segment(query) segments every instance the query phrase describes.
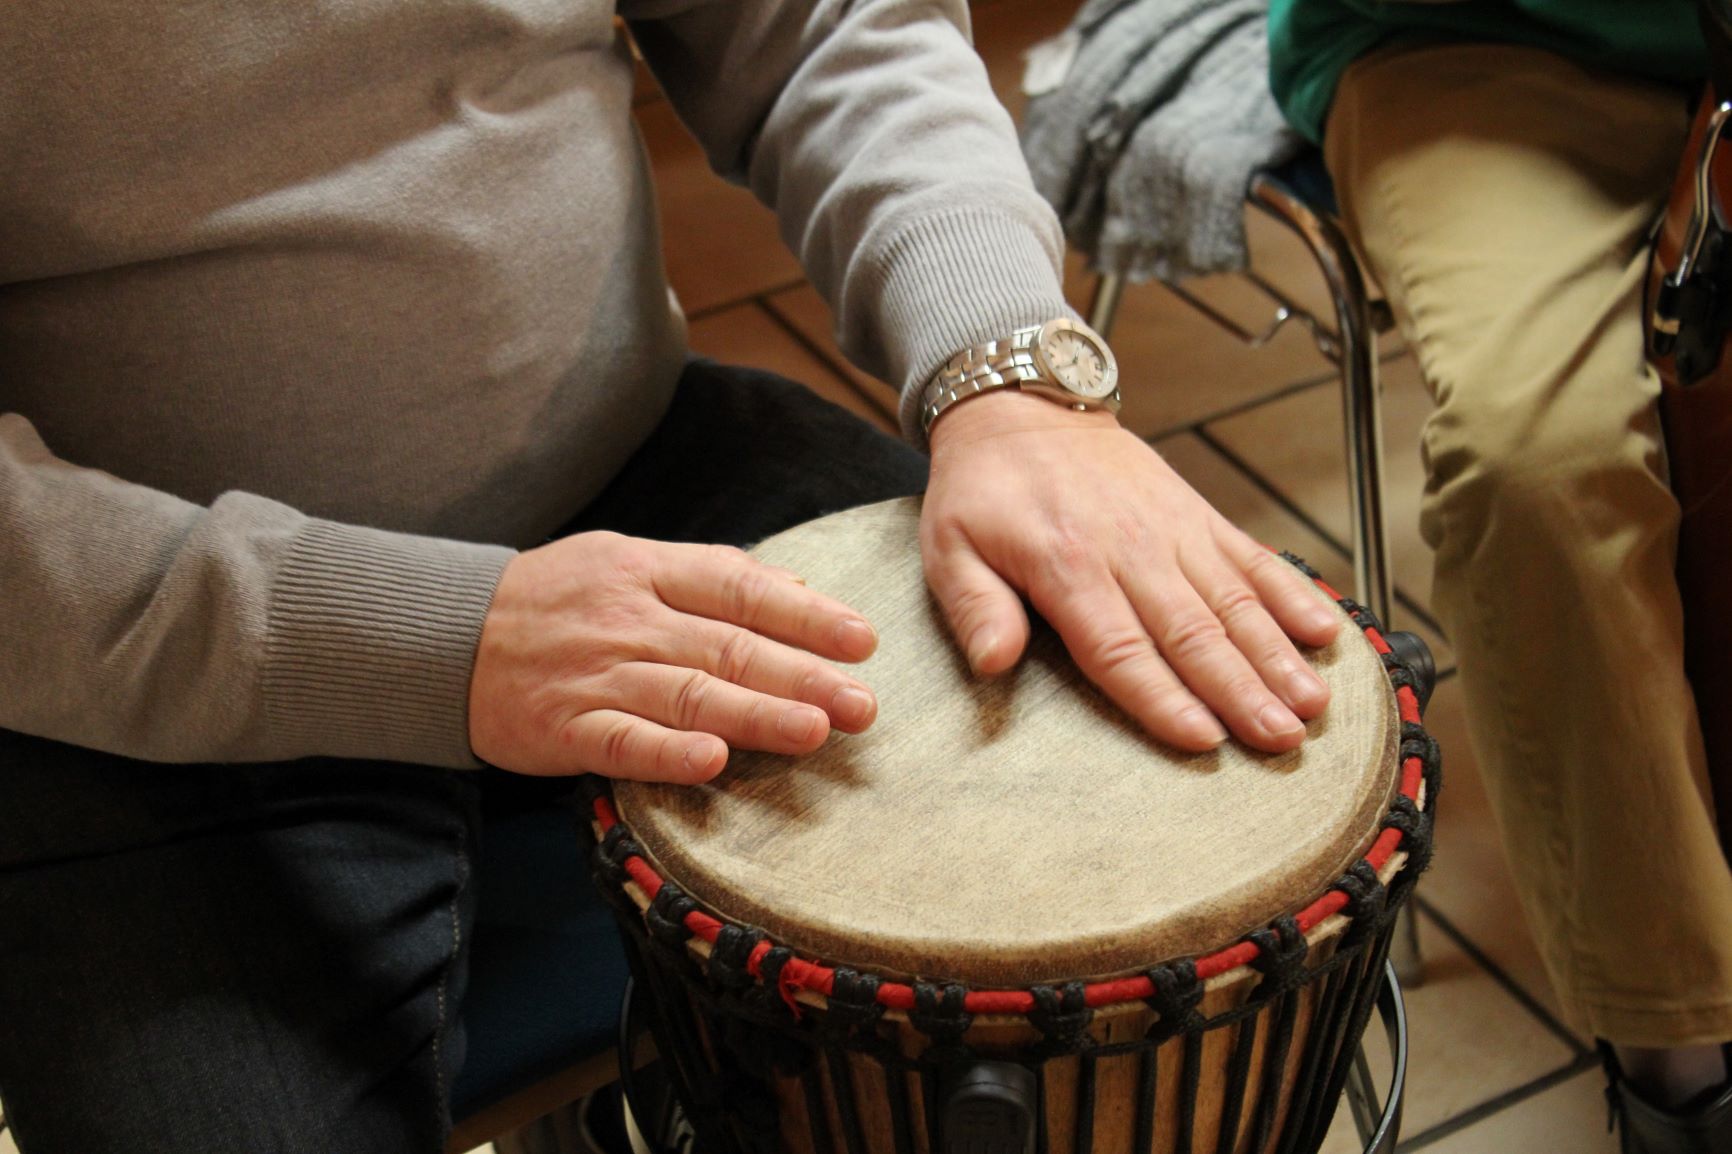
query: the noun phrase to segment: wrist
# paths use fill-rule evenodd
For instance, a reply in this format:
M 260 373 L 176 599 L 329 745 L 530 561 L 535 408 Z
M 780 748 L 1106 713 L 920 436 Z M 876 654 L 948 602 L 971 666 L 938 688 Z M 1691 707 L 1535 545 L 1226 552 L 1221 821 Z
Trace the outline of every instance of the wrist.
M 961 405 L 978 403 L 979 397 L 1011 390 L 1080 411 L 1102 409 L 1115 414 L 1120 406 L 1117 362 L 1103 339 L 1081 322 L 1065 315 L 1037 325 L 1023 326 L 1009 334 L 959 350 L 932 377 L 918 397 L 921 430 L 928 434 L 942 416 Z
M 932 451 L 936 455 L 944 446 L 962 444 L 998 435 L 1057 430 L 1113 430 L 1120 427 L 1116 416 L 1103 408 L 1080 411 L 1057 404 L 1043 397 L 1008 388 L 981 394 L 951 407 L 934 420 L 927 434 Z

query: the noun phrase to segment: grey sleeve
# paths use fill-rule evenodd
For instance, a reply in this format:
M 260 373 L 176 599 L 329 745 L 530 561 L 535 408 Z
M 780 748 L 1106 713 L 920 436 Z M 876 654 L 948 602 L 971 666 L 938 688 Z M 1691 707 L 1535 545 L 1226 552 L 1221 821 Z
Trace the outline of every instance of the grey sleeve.
M 314 519 L 262 497 L 231 492 L 205 507 L 57 459 L 23 417 L 0 413 L 0 727 L 143 759 L 162 761 L 256 761 L 323 755 L 395 760 L 451 767 L 475 765 L 467 740 L 467 685 L 481 623 L 510 550 L 380 531 Z
M 942 363 L 958 349 L 1067 313 L 1060 277 L 1063 243 L 1056 216 L 1033 188 L 1010 118 L 990 89 L 983 63 L 971 48 L 965 0 L 623 0 L 620 9 L 664 90 L 718 172 L 749 185 L 778 215 L 783 236 L 835 312 L 842 349 L 861 367 L 903 389 L 903 430 L 920 444 L 915 395 Z

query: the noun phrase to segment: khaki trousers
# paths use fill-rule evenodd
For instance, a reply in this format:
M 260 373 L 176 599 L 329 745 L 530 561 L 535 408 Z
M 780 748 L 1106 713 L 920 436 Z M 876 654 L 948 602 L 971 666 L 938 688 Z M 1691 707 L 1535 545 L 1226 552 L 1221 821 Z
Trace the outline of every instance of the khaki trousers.
M 1623 1045 L 1670 1046 L 1732 1039 L 1732 878 L 1717 842 L 1694 703 L 1683 675 L 1681 611 L 1673 571 L 1679 509 L 1668 488 L 1656 403 L 1659 383 L 1644 364 L 1640 311 L 1647 234 L 1674 176 L 1688 126 L 1687 96 L 1682 91 L 1592 72 L 1541 51 L 1495 44 L 1385 50 L 1358 61 L 1343 78 L 1327 128 L 1326 156 L 1350 231 L 1387 294 L 1437 405 L 1422 436 L 1427 476 L 1421 531 L 1435 553 L 1435 607 L 1457 651 L 1473 741 L 1531 928 L 1566 1012 L 1578 1027 Z

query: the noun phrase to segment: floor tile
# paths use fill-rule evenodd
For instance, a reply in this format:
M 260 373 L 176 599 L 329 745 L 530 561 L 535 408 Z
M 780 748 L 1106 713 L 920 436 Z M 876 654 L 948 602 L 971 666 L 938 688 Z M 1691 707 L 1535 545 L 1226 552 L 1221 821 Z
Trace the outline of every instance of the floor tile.
M 679 123 L 668 101 L 658 100 L 641 105 L 634 111 L 651 159 L 662 226 L 664 258 L 670 282 L 686 310 L 693 313 L 742 300 L 796 282 L 802 275 L 798 261 L 779 239 L 775 217 L 746 190 L 726 182 L 711 172 L 701 148 Z
M 1347 541 L 1350 529 L 1340 388 L 1332 385 L 1288 395 L 1208 425 L 1210 434 L 1255 469 L 1338 540 Z M 1430 605 L 1432 567 L 1430 550 L 1419 535 L 1419 505 L 1425 479 L 1419 451 L 1420 430 L 1432 407 L 1413 360 L 1405 356 L 1382 364 L 1386 520 L 1393 569 L 1398 587 L 1422 605 Z
M 886 432 L 895 432 L 895 426 L 883 410 L 863 397 L 851 384 L 811 352 L 756 303 L 748 303 L 705 316 L 690 325 L 690 341 L 693 351 L 725 362 L 770 370 L 808 386 L 821 396 L 861 416 Z
M 1420 988 L 1404 990 L 1409 1026 L 1409 1062 L 1402 1134 L 1414 1135 L 1564 1066 L 1576 1058 L 1576 1053 L 1546 1030 L 1449 939 L 1437 931 L 1434 923 L 1421 919 L 1421 944 L 1427 958 L 1427 980 Z M 1361 1149 L 1344 1106 L 1321 1154 L 1344 1154 Z M 1382 1088 L 1389 1064 L 1376 1041 L 1367 1047 L 1375 1080 Z
M 1250 347 L 1159 284 L 1128 286 L 1109 336 L 1120 366 L 1124 406 L 1120 420 L 1143 436 L 1160 435 L 1270 395 L 1291 382 L 1322 377 L 1333 372 L 1307 333 L 1289 325 L 1261 348 Z M 1246 299 L 1255 292 L 1236 278 L 1222 277 L 1191 281 L 1187 288 L 1225 311 L 1249 311 L 1256 306 Z M 1086 315 L 1095 280 L 1075 253 L 1067 260 L 1066 295 Z
M 1026 101 L 1021 85 L 1024 68 L 1024 54 L 1030 46 L 1059 33 L 1067 26 L 1079 5 L 1072 0 L 990 0 L 974 5 L 971 13 L 975 48 L 985 63 L 992 86 L 1000 101 L 1018 118 Z
M 1598 1069 L 1589 1069 L 1554 1087 L 1503 1110 L 1424 1149 L 1432 1154 L 1618 1154 L 1618 1138 L 1607 1131 L 1603 1076 Z
M 899 400 L 897 389 L 857 368 L 845 358 L 835 342 L 833 314 L 818 292 L 808 284 L 804 284 L 764 299 L 764 305 L 785 323 L 797 331 L 810 343 L 823 351 L 831 364 L 839 367 L 862 395 L 868 398 L 894 423 L 898 418 Z
M 1239 528 L 1270 547 L 1295 553 L 1317 569 L 1326 581 L 1343 593 L 1351 593 L 1351 566 L 1345 557 L 1294 517 L 1217 452 L 1193 434 L 1183 433 L 1158 441 L 1157 450 L 1208 501 Z M 1426 641 L 1441 665 L 1450 661 L 1450 652 L 1442 638 L 1398 608 L 1394 621 L 1395 627 L 1417 631 Z

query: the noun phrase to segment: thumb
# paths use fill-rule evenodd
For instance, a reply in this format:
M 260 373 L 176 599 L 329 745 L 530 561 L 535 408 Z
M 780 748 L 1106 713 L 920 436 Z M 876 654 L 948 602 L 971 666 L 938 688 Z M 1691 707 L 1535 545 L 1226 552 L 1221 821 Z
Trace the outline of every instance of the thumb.
M 975 674 L 992 676 L 1011 668 L 1021 656 L 1029 638 L 1029 621 L 1020 597 L 966 542 L 953 541 L 927 549 L 924 555 L 925 576 Z

